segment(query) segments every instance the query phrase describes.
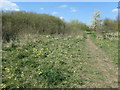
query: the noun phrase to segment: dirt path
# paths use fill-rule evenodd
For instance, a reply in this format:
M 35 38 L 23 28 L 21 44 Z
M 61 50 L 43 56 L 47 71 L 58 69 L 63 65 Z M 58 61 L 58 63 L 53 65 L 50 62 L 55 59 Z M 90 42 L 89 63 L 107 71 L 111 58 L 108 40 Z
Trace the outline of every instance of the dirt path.
M 113 64 L 111 58 L 107 56 L 105 52 L 104 52 L 94 44 L 92 40 L 90 38 L 88 34 L 87 37 L 86 42 L 87 50 L 88 52 L 91 57 L 92 58 L 87 59 L 93 61 L 96 63 L 93 63 L 91 67 L 93 67 L 93 69 L 98 71 L 99 73 L 100 71 L 103 79 L 98 79 L 98 76 L 101 74 L 99 74 L 93 77 L 97 79 L 96 82 L 97 83 L 92 83 L 90 84 L 89 82 L 90 85 L 94 87 L 94 86 L 99 87 L 109 87 L 107 88 L 112 87 L 118 87 L 118 83 L 117 85 L 118 79 L 118 71 L 117 67 Z

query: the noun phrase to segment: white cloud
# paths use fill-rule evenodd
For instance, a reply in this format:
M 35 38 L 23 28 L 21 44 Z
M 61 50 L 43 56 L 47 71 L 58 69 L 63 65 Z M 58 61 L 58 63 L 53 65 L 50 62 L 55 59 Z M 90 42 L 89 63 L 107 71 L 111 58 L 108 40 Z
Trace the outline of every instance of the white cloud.
M 5 10 L 16 11 L 20 11 L 19 6 L 18 8 L 17 4 L 10 2 L 12 1 L 4 0 L 0 0 L 1 4 L 0 2 L 0 10 Z
M 62 5 L 58 7 L 62 8 L 67 8 L 69 6 L 65 5 Z
M 53 14 L 51 15 L 55 15 L 59 13 L 55 11 L 51 13 Z
M 15 11 L 20 11 L 20 9 L 15 9 Z
M 120 9 L 116 9 L 118 8 L 114 9 L 113 8 L 112 12 L 120 12 Z
M 78 11 L 74 8 L 70 8 L 70 12 L 76 12 Z
M 40 10 L 44 10 L 44 8 L 40 8 Z
M 61 20 L 64 20 L 64 17 L 60 17 Z

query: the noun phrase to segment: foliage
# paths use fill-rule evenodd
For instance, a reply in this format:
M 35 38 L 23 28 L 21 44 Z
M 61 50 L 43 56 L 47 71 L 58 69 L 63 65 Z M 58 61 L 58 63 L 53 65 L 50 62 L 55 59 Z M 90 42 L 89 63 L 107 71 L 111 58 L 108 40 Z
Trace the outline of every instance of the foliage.
M 89 30 L 88 26 L 83 23 L 82 23 L 77 20 L 73 20 L 69 22 L 68 23 L 63 20 L 60 19 L 60 18 L 53 16 L 52 16 L 45 14 L 40 14 L 29 12 L 20 11 L 18 12 L 2 12 L 2 23 L 3 27 L 2 28 L 2 37 L 4 41 L 6 41 L 15 40 L 16 38 L 19 39 L 22 37 L 27 37 L 25 36 L 31 34 L 31 35 L 35 34 L 42 35 L 46 34 L 49 35 L 60 34 L 65 35 L 63 34 L 71 35 L 75 35 L 81 33 L 81 31 Z
M 86 30 L 90 31 L 89 30 L 88 26 L 83 23 L 82 23 L 77 20 L 72 20 L 66 24 L 66 29 L 67 27 L 66 32 L 68 32 L 68 34 L 73 35 L 79 35 L 83 32 L 81 31 L 88 31 Z
M 16 38 L 25 36 L 27 34 L 34 34 L 32 33 L 37 34 L 64 34 L 65 23 L 60 18 L 52 16 L 45 14 L 40 14 L 29 12 L 19 11 L 21 12 L 2 12 L 2 32 L 3 32 L 2 34 L 3 40 L 11 41 L 9 40 L 12 39 L 14 40 Z
M 24 42 L 17 40 L 8 43 L 4 43 L 3 48 L 3 56 L 2 61 L 3 63 L 2 72 L 3 70 L 2 75 L 3 79 L 2 80 L 3 82 L 2 87 L 5 88 L 9 89 L 14 88 L 36 88 L 55 87 L 68 87 L 70 84 L 69 85 L 70 81 L 72 85 L 73 81 L 81 83 L 82 82 L 84 82 L 82 78 L 78 77 L 78 81 L 75 81 L 74 77 L 72 76 L 74 71 L 76 70 L 71 65 L 73 61 L 75 63 L 73 64 L 78 64 L 77 59 L 77 58 L 82 57 L 75 51 L 81 52 L 83 52 L 80 50 L 78 51 L 79 47 L 84 47 L 84 43 L 82 39 L 78 39 L 70 37 L 63 38 L 61 37 L 57 37 L 42 35 L 43 36 L 34 37 L 35 41 L 30 39 L 23 44 L 20 44 Z M 79 61 L 82 62 L 83 58 Z M 82 67 L 80 64 L 79 67 Z M 76 45 L 72 45 L 76 43 Z
M 113 32 L 118 31 L 118 21 L 116 20 L 108 19 L 104 19 L 103 21 L 103 25 L 104 31 L 108 32 L 113 31 Z
M 8 43 L 3 43 L 3 47 L 2 68 L 2 85 L 1 83 L 2 88 L 12 89 L 13 88 L 56 88 L 65 87 L 63 88 L 69 87 L 73 88 L 77 87 L 92 87 L 91 84 L 95 84 L 96 88 L 97 86 L 96 81 L 99 81 L 104 82 L 104 76 L 102 76 L 101 71 L 97 70 L 95 67 L 91 67 L 91 65 L 96 64 L 95 60 L 91 60 L 95 58 L 95 57 L 90 55 L 86 47 L 87 46 L 85 40 L 86 34 L 88 33 L 84 33 L 84 37 L 83 38 L 79 38 L 72 36 L 61 37 L 61 36 L 42 35 L 40 36 L 30 37 L 26 40 L 27 39 L 19 40 L 15 40 Z M 116 49 L 117 49 L 113 42 L 109 41 L 105 41 L 103 40 L 101 47 L 105 49 L 102 50 L 105 50 L 109 52 L 112 52 L 113 55 L 110 57 L 114 56 L 117 57 L 116 52 L 117 54 Z M 92 32 L 94 33 L 89 33 L 95 37 L 92 38 L 96 39 L 96 33 Z M 105 85 L 106 88 L 109 85 Z M 112 60 L 116 60 L 117 62 L 116 58 Z M 107 43 L 109 42 L 109 46 Z M 106 47 L 106 48 L 103 47 L 107 46 Z
M 2 15 L 3 21 L 3 31 L 2 35 L 3 39 L 8 41 L 10 42 L 3 43 L 2 54 L 2 72 L 2 79 L 3 83 L 1 84 L 2 88 L 12 89 L 13 88 L 45 88 L 70 87 L 74 88 L 83 87 L 93 87 L 90 85 L 95 85 L 95 87 L 99 86 L 99 84 L 95 84 L 96 82 L 97 81 L 104 82 L 104 75 L 103 77 L 100 70 L 95 68 L 93 64 L 96 64 L 96 60 L 91 60 L 97 58 L 89 54 L 92 52 L 89 52 L 88 47 L 85 40 L 87 39 L 87 34 L 91 35 L 94 42 L 107 53 L 113 59 L 113 63 L 118 64 L 117 59 L 118 55 L 116 54 L 118 49 L 117 44 L 117 40 L 101 39 L 96 38 L 101 33 L 95 32 L 91 32 L 90 28 L 86 25 L 82 23 L 77 20 L 73 20 L 69 22 L 64 22 L 64 20 L 61 20 L 57 17 L 52 16 L 44 14 L 39 14 L 27 12 L 3 12 L 3 17 Z M 112 27 L 108 27 L 110 26 L 112 21 L 107 21 L 105 20 L 103 24 L 102 24 L 105 30 L 113 29 Z M 111 87 L 108 85 L 103 85 L 106 87 Z M 98 13 L 96 17 L 100 15 Z M 80 35 L 81 37 L 76 37 Z

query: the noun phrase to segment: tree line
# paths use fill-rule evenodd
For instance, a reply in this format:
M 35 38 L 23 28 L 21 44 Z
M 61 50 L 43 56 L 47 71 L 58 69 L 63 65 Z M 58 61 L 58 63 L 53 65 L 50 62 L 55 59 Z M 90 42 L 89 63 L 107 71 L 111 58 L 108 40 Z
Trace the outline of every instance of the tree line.
M 78 34 L 82 31 L 90 31 L 94 30 L 109 31 L 109 30 L 116 31 L 118 30 L 118 22 L 117 20 L 105 19 L 101 22 L 100 19 L 100 14 L 99 12 L 95 12 L 93 17 L 93 21 L 92 28 L 89 28 L 89 26 L 83 23 L 78 21 L 79 20 L 73 20 L 69 22 L 66 22 L 58 17 L 53 16 L 46 14 L 39 14 L 31 12 L 19 11 L 20 12 L 10 11 L 2 11 L 2 37 L 3 41 L 8 41 L 13 40 L 20 37 L 24 37 L 24 35 L 29 34 L 33 35 L 31 34 L 48 35 L 55 35 L 53 34 L 62 35 L 74 35 Z
M 27 34 L 41 34 L 39 35 L 44 34 L 44 35 L 48 34 L 51 35 L 55 34 L 59 35 L 60 34 L 64 35 L 65 34 L 72 34 L 78 32 L 83 29 L 88 28 L 87 25 L 84 24 L 79 22 L 78 20 L 74 20 L 70 22 L 68 22 L 68 23 L 61 19 L 57 17 L 46 14 L 37 14 L 37 13 L 21 11 L 17 12 L 14 11 L 10 12 L 6 11 L 8 12 L 3 11 L 2 14 L 2 36 L 3 40 L 10 41 L 11 39 L 13 40 L 19 37 L 21 37 Z

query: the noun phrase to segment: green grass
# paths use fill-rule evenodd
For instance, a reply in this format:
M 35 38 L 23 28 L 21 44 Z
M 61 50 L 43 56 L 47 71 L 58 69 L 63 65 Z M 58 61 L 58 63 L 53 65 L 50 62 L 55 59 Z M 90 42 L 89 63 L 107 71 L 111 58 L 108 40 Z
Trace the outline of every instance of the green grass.
M 79 64 L 79 68 L 81 68 L 82 68 L 82 64 L 79 63 L 83 63 L 85 57 L 83 56 L 84 46 L 84 39 L 78 39 L 71 37 L 65 37 L 67 38 L 60 37 L 44 36 L 40 36 L 35 39 L 36 40 L 29 39 L 29 41 L 26 41 L 26 43 L 22 41 L 22 44 L 19 40 L 17 41 L 11 42 L 3 45 L 3 60 L 2 58 L 3 66 L 3 73 L 2 78 L 3 76 L 3 82 L 2 86 L 6 88 L 12 88 L 39 87 L 64 87 L 75 87 L 74 83 L 75 84 L 77 83 L 81 85 L 82 85 L 84 81 L 81 77 L 78 77 L 74 78 L 75 74 L 79 75 L 82 71 L 81 70 L 77 70 L 78 68 L 76 68 Z M 75 72 L 79 72 L 80 73 L 75 73 Z
M 2 65 L 3 63 L 2 70 L 2 82 L 3 80 L 2 87 L 5 88 L 9 88 L 7 89 L 16 88 L 56 88 L 65 87 L 63 88 L 69 87 L 73 88 L 88 87 L 93 87 L 97 81 L 101 81 L 104 82 L 105 78 L 102 73 L 102 72 L 98 70 L 93 66 L 96 62 L 90 54 L 86 48 L 87 46 L 85 42 L 86 36 L 85 32 L 82 38 L 78 38 L 70 36 L 63 37 L 59 36 L 42 35 L 38 36 L 30 37 L 26 39 L 12 41 L 8 43 L 3 43 L 3 50 Z M 96 42 L 97 44 L 97 39 Z M 101 41 L 104 42 L 106 41 Z M 115 53 L 114 51 L 113 54 Z M 96 86 L 97 88 L 97 83 Z

